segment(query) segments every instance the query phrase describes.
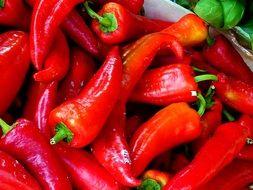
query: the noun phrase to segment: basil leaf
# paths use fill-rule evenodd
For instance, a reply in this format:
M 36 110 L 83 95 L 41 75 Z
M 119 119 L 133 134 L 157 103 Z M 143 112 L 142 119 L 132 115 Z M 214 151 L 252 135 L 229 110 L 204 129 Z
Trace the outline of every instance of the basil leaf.
M 217 28 L 221 28 L 223 25 L 223 8 L 219 0 L 200 0 L 196 5 L 194 9 L 193 10 L 196 14 L 208 23 L 213 26 Z
M 0 8 L 3 8 L 4 6 L 4 2 L 5 4 L 4 0 L 0 0 Z
M 223 29 L 230 29 L 238 24 L 242 18 L 245 10 L 245 6 L 246 4 L 245 0 L 220 0 L 221 3 L 223 8 L 224 20 L 224 24 Z

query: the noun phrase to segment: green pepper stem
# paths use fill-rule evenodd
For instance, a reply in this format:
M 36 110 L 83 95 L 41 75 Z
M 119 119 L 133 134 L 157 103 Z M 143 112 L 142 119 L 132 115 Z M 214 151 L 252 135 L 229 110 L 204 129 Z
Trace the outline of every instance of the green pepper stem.
M 55 129 L 56 133 L 55 132 L 55 136 L 50 139 L 50 144 L 56 144 L 62 140 L 65 140 L 67 142 L 71 142 L 73 138 L 73 134 L 70 130 L 66 125 L 62 123 L 58 123 Z
M 212 74 L 202 74 L 204 75 L 199 75 L 194 77 L 195 82 L 200 82 L 209 80 L 216 81 L 218 80 L 217 76 Z
M 2 129 L 2 131 L 4 135 L 8 133 L 13 127 L 9 125 L 3 120 L 0 118 L 0 126 Z
M 161 190 L 162 187 L 161 186 L 158 182 L 152 179 L 145 179 L 143 180 L 141 185 L 137 187 L 137 190 L 149 190 L 147 189 L 154 190 Z
M 209 35 L 208 35 L 206 39 L 207 43 L 209 47 L 213 45 L 215 43 L 215 39 Z
M 206 107 L 206 102 L 204 98 L 201 93 L 198 93 L 197 96 L 199 104 L 199 106 L 198 111 L 197 111 L 200 116 L 202 116 L 204 114 Z
M 223 107 L 222 113 L 224 114 L 228 121 L 235 121 L 235 118 L 224 108 Z
M 202 73 L 204 73 L 208 71 L 204 69 L 201 69 L 195 66 L 191 66 L 194 71 Z
M 4 8 L 5 0 L 0 0 L 0 8 Z

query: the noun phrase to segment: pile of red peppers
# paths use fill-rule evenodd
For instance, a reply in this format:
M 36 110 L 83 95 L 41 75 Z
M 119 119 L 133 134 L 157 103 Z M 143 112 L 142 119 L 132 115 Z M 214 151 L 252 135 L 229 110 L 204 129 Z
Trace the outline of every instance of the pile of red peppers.
M 92 1 L 70 0 L 0 0 L 0 92 L 0 189 L 11 190 L 21 189 L 26 190 L 93 190 L 97 189 L 110 190 L 125 190 L 129 189 L 148 190 L 205 190 L 209 189 L 232 190 L 251 189 L 253 182 L 253 73 L 229 41 L 221 35 L 210 36 L 208 24 L 194 14 L 185 15 L 176 22 L 170 22 L 146 17 L 143 10 L 144 0 L 96 0 Z

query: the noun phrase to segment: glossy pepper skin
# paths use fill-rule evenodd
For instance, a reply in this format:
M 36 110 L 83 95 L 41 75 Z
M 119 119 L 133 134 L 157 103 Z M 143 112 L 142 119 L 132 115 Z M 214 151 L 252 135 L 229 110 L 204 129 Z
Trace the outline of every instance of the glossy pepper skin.
M 145 72 L 139 81 L 130 97 L 130 101 L 146 103 L 157 105 L 167 105 L 171 103 L 178 102 L 189 102 L 196 101 L 196 96 L 192 96 L 192 92 L 196 92 L 198 90 L 198 86 L 194 79 L 194 73 L 192 69 L 189 65 L 179 64 L 171 64 L 173 65 L 164 66 L 159 68 L 151 69 Z
M 29 189 L 40 190 L 41 190 L 41 188 L 35 178 L 31 176 L 25 168 L 14 158 L 10 155 L 5 152 L 1 151 L 0 150 L 0 181 L 3 183 L 11 184 L 19 183 L 25 186 L 29 187 Z M 2 174 L 6 174 L 7 175 L 1 175 Z M 4 176 L 5 176 L 7 177 L 5 178 Z M 7 179 L 9 180 L 4 180 Z
M 245 145 L 248 134 L 247 130 L 235 122 L 228 122 L 219 126 L 212 137 L 204 144 L 195 156 L 191 163 L 173 177 L 171 181 L 164 187 L 164 190 L 178 190 L 185 189 L 187 190 L 196 189 L 204 184 L 219 172 L 223 168 L 231 162 Z
M 103 64 L 97 72 L 88 83 L 78 96 L 63 103 L 50 112 L 49 119 L 49 123 L 52 129 L 53 133 L 59 134 L 59 128 L 62 128 L 63 123 L 68 130 L 69 137 L 68 135 L 64 135 L 59 138 L 57 137 L 52 138 L 51 144 L 54 144 L 59 141 L 64 139 L 68 142 L 67 144 L 72 147 L 82 147 L 90 143 L 97 135 L 101 129 L 110 113 L 113 107 L 116 102 L 119 92 L 122 75 L 122 63 L 118 47 L 112 48 Z
M 129 150 L 127 142 L 124 134 L 125 126 L 125 114 L 126 110 L 125 106 L 131 92 L 145 70 L 151 63 L 153 59 L 157 53 L 160 49 L 166 48 L 170 50 L 178 57 L 183 57 L 183 50 L 182 46 L 178 43 L 176 39 L 167 34 L 155 33 L 150 35 L 144 36 L 141 40 L 141 44 L 138 40 L 137 43 L 136 48 L 131 48 L 128 52 L 128 56 L 123 56 L 123 79 L 121 79 L 121 85 L 120 94 L 116 104 L 111 113 L 102 131 L 98 137 L 93 141 L 92 146 L 92 151 L 95 156 L 100 163 L 113 175 L 115 179 L 124 185 L 129 186 L 138 186 L 141 182 L 134 177 L 131 171 L 131 162 Z
M 60 86 L 58 92 L 58 103 L 61 103 L 72 98 L 73 98 L 78 95 L 87 83 L 91 78 L 95 72 L 96 70 L 96 64 L 92 57 L 88 54 L 83 51 L 79 48 L 77 47 L 73 47 L 75 48 L 71 48 L 70 55 L 70 68 L 65 78 L 61 81 Z
M 155 20 L 150 19 L 146 17 L 134 14 L 127 9 L 123 6 L 117 3 L 112 2 L 108 2 L 102 7 L 98 13 L 103 18 L 102 22 L 101 19 L 94 19 L 91 24 L 92 29 L 97 35 L 101 41 L 107 44 L 117 44 L 129 41 L 130 40 L 136 39 L 144 35 L 149 33 L 158 32 L 167 27 L 172 23 L 163 21 Z M 109 23 L 104 23 L 104 19 L 108 19 Z M 88 2 L 86 2 L 86 9 L 87 11 Z
M 56 145 L 54 148 L 55 149 L 67 170 L 70 176 L 70 179 L 74 187 L 80 190 L 94 190 L 94 186 L 97 189 L 112 190 L 120 190 L 119 185 L 115 180 L 97 161 L 90 153 L 84 150 L 80 149 L 68 148 L 61 146 Z
M 51 129 L 49 126 L 48 121 L 48 117 L 51 110 L 56 106 L 57 92 L 58 83 L 54 81 L 50 83 L 45 83 L 33 81 L 34 82 L 31 82 L 27 96 L 27 100 L 24 107 L 22 115 L 22 117 L 27 119 L 33 121 L 35 125 L 39 130 L 41 134 L 43 134 L 48 140 L 52 136 Z
M 30 26 L 31 14 L 30 10 L 26 7 L 22 0 L 5 0 L 3 4 L 3 7 L 0 7 L 0 25 L 14 27 L 15 29 L 19 29 L 23 30 L 28 31 Z
M 58 31 L 52 46 L 51 47 L 50 51 L 45 60 L 44 67 L 33 75 L 35 81 L 43 82 L 46 83 L 54 81 L 59 81 L 64 78 L 65 74 L 66 75 L 69 68 L 69 48 L 66 37 L 65 36 L 59 29 Z
M 229 41 L 222 35 L 217 35 L 219 36 L 214 37 L 214 43 L 210 46 L 205 47 L 202 52 L 202 53 L 206 59 L 209 63 L 211 65 L 221 72 L 225 73 L 226 75 L 231 76 L 237 79 L 250 84 L 252 85 L 253 83 L 253 73 L 244 61 L 241 56 L 235 49 Z
M 213 83 L 217 97 L 223 102 L 228 105 L 242 113 L 253 115 L 253 86 L 249 84 L 225 75 L 225 74 L 221 73 L 217 75 L 218 79 L 218 80 Z
M 0 68 L 1 66 L 0 85 L 3 90 L 0 94 L 0 115 L 4 113 L 10 105 L 14 99 L 22 85 L 24 80 L 30 64 L 29 45 L 29 38 L 27 34 L 23 32 L 19 31 L 10 31 L 0 34 Z M 10 78 L 12 83 L 10 86 Z
M 103 5 L 110 2 L 114 2 L 122 5 L 128 9 L 135 14 L 139 14 L 144 3 L 144 0 L 134 0 L 130 1 L 126 0 L 94 0 L 95 2 L 100 4 Z
M 204 42 L 207 37 L 208 33 L 207 27 L 202 19 L 196 15 L 192 14 L 188 14 L 178 20 L 180 21 L 178 21 L 162 31 L 166 33 L 176 37 L 179 42 L 184 46 L 186 46 L 190 47 L 198 45 Z
M 253 163 L 250 161 L 246 161 L 235 159 L 234 161 L 227 166 L 209 181 L 205 184 L 196 190 L 211 190 L 215 189 L 220 190 L 226 190 L 224 189 L 235 190 L 242 189 L 247 186 L 251 184 L 253 180 Z
M 31 51 L 31 58 L 35 68 L 38 70 L 42 70 L 43 63 L 55 37 L 59 26 L 63 21 L 66 16 L 71 12 L 75 5 L 82 2 L 81 0 L 65 0 L 61 1 L 55 0 L 40 0 L 42 1 L 37 1 L 34 5 L 32 16 L 31 27 L 30 41 Z
M 180 144 L 191 141 L 193 139 L 199 136 L 201 132 L 200 118 L 197 112 L 191 108 L 185 103 L 173 103 L 157 112 L 157 113 L 138 128 L 134 134 L 130 142 L 130 146 L 132 162 L 132 168 L 133 172 L 137 177 L 145 169 L 152 159 L 153 159 L 161 153 Z
M 56 154 L 48 142 L 34 125 L 33 123 L 28 120 L 24 119 L 18 119 L 13 126 L 9 126 L 1 120 L 1 125 L 4 135 L 0 141 L 0 149 L 8 153 L 24 164 L 24 165 L 38 181 L 43 189 L 48 190 L 60 190 L 64 189 L 68 190 L 72 189 L 66 172 L 62 166 L 60 161 Z

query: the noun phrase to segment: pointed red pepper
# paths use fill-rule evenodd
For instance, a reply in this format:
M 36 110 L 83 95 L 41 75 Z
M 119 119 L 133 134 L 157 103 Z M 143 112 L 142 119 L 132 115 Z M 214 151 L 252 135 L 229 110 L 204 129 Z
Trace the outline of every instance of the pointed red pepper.
M 78 96 L 63 103 L 50 112 L 49 119 L 49 123 L 55 136 L 51 140 L 51 144 L 54 144 L 64 139 L 70 147 L 83 147 L 90 143 L 98 134 L 102 128 L 113 107 L 116 102 L 119 93 L 122 75 L 122 63 L 118 47 L 113 47 L 109 53 L 104 63 L 101 67 L 88 83 Z
M 141 174 L 150 162 L 154 158 L 161 153 L 176 146 L 190 141 L 199 136 L 201 132 L 200 117 L 196 111 L 191 108 L 185 103 L 173 103 L 157 112 L 156 114 L 139 127 L 133 136 L 130 142 L 131 155 L 132 161 L 132 167 L 133 173 L 137 176 Z
M 69 49 L 67 41 L 64 34 L 59 30 L 58 30 L 57 34 L 49 53 L 46 58 L 42 70 L 36 72 L 33 77 L 35 81 L 43 82 L 46 83 L 54 81 L 59 81 L 64 78 L 65 74 L 66 75 L 69 68 Z
M 3 89 L 0 94 L 0 115 L 4 113 L 10 105 L 16 96 L 23 83 L 30 64 L 29 45 L 29 38 L 27 34 L 23 32 L 19 31 L 9 31 L 4 33 L 0 34 L 0 63 L 1 67 L 0 84 L 1 88 Z M 10 83 L 10 78 L 11 80 L 11 86 Z
M 57 33 L 58 28 L 65 18 L 77 4 L 82 2 L 82 0 L 65 0 L 61 1 L 55 0 L 41 0 L 36 2 L 33 9 L 31 25 L 30 43 L 31 47 L 31 58 L 34 65 L 37 70 L 42 70 L 43 63 L 50 48 Z
M 24 165 L 38 181 L 44 190 L 71 190 L 72 188 L 70 183 L 66 172 L 62 166 L 60 161 L 56 154 L 48 142 L 34 125 L 33 123 L 28 120 L 24 119 L 19 119 L 15 122 L 13 126 L 8 125 L 0 118 L 0 125 L 3 132 L 3 136 L 0 141 L 0 149 L 5 151 L 14 157 Z
M 33 176 L 22 166 L 20 162 L 18 162 L 15 158 L 8 154 L 2 151 L 0 151 L 0 184 L 3 183 L 5 184 L 16 185 L 19 183 L 21 183 L 15 188 L 25 186 L 24 190 L 25 189 L 29 189 L 32 190 L 32 189 L 37 190 L 41 190 L 41 188 L 40 186 Z M 1 188 L 3 188 L 2 185 Z
M 2 0 L 0 3 L 0 25 L 3 26 L 8 26 L 20 29 L 27 31 L 29 30 L 30 26 L 31 17 L 31 13 L 29 9 L 25 5 L 23 1 L 21 0 Z
M 229 106 L 242 113 L 253 115 L 253 86 L 249 84 L 233 78 L 229 77 L 222 73 L 221 73 L 217 75 L 218 79 L 218 80 L 213 83 L 215 90 L 216 94 L 220 100 Z
M 202 53 L 209 63 L 211 65 L 221 72 L 225 73 L 227 75 L 243 81 L 252 85 L 253 83 L 253 73 L 244 61 L 241 56 L 227 39 L 222 35 L 219 35 L 214 37 L 214 41 L 211 45 L 204 48 Z
M 107 44 L 117 44 L 129 41 L 130 40 L 136 39 L 146 34 L 160 31 L 165 28 L 166 28 L 172 24 L 164 21 L 154 20 L 150 19 L 146 17 L 134 14 L 127 9 L 123 6 L 117 3 L 111 2 L 104 4 L 98 13 L 98 14 L 91 10 L 88 4 L 87 0 L 84 5 L 88 14 L 95 19 L 92 22 L 91 26 L 93 30 L 97 35 L 101 41 Z
M 48 121 L 49 114 L 52 109 L 56 106 L 57 92 L 57 86 L 58 86 L 57 82 L 45 83 L 38 82 L 32 81 L 29 90 L 27 97 L 27 100 L 24 107 L 22 117 L 23 117 L 34 122 L 35 125 L 44 136 L 48 139 L 52 136 L 51 129 L 49 126 Z
M 86 151 L 81 149 L 68 148 L 61 146 L 57 145 L 53 147 L 57 152 L 60 158 L 63 162 L 70 176 L 70 179 L 73 184 L 74 187 L 78 189 L 88 190 L 101 189 L 116 190 L 120 190 L 120 186 L 116 180 L 104 169 L 92 155 Z
M 246 143 L 246 139 L 248 135 L 247 129 L 241 127 L 238 123 L 234 122 L 228 122 L 219 126 L 212 137 L 204 144 L 195 156 L 191 163 L 178 173 L 174 176 L 164 188 L 163 190 L 169 190 L 196 189 L 205 183 L 213 177 L 234 159 Z
M 96 64 L 92 57 L 88 54 L 83 51 L 79 48 L 75 47 L 71 49 L 70 54 L 70 68 L 65 78 L 61 81 L 60 86 L 58 92 L 58 103 L 61 103 L 72 98 L 73 98 L 78 95 L 87 83 L 91 78 L 95 72 L 96 68 Z

